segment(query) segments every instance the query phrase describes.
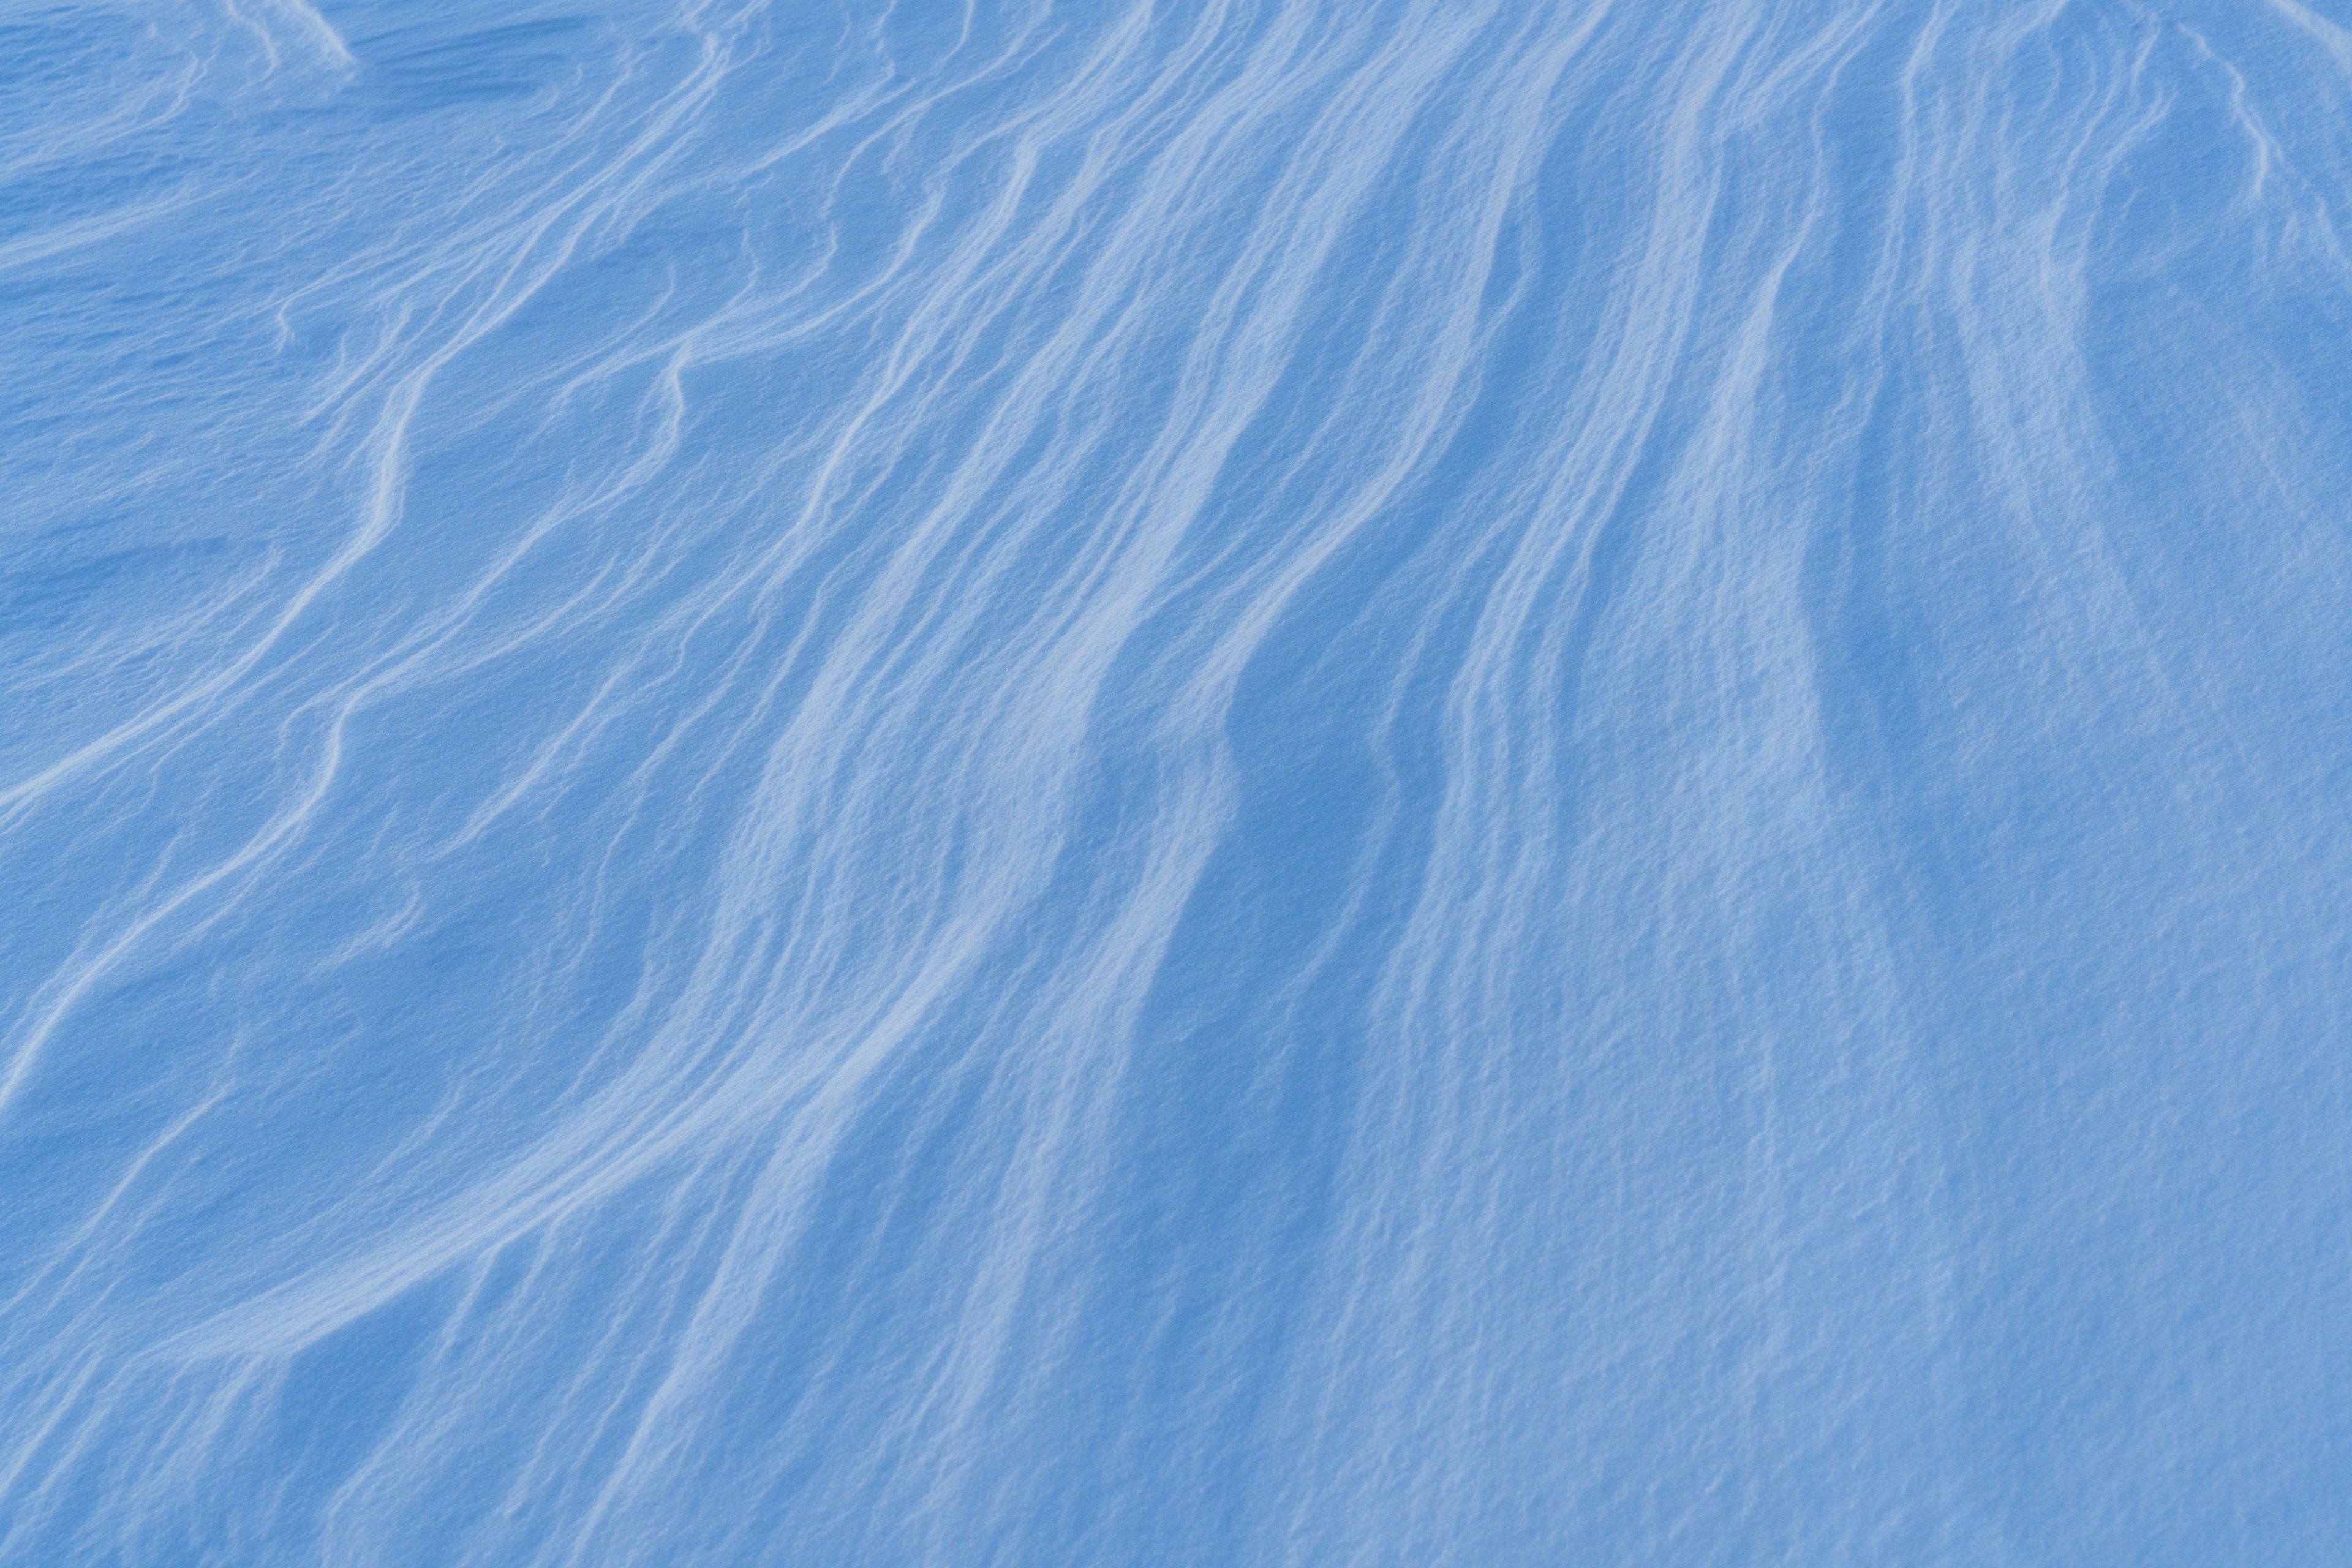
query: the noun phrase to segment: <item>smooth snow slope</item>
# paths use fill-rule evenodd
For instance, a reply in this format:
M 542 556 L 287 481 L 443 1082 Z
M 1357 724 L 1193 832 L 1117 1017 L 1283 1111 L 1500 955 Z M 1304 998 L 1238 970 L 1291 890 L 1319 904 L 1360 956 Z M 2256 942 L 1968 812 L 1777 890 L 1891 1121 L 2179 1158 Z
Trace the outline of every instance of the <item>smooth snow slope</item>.
M 776 0 L 565 8 L 432 0 L 8 0 L 0 37 L 0 1563 L 30 1565 L 837 1565 L 2310 1564 L 2352 1556 L 2352 12 L 2342 0 Z

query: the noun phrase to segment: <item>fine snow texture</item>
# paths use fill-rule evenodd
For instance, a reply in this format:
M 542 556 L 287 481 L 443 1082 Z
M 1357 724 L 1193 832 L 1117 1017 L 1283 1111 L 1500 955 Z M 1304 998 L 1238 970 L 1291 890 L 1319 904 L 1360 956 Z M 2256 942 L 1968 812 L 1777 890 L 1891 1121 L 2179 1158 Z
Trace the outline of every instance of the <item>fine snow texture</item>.
M 18 0 L 0 19 L 0 1562 L 31 1565 L 846 1565 L 2288 1564 L 2352 1561 L 2352 11 L 2340 0 L 707 0 L 573 10 L 436 0 Z

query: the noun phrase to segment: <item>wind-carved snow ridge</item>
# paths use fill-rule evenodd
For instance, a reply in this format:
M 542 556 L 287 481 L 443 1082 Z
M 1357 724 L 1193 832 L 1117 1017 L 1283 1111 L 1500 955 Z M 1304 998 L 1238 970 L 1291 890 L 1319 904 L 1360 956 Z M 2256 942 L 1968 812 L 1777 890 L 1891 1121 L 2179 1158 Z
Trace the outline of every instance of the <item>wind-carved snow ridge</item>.
M 0 1563 L 444 1565 L 2328 1563 L 2352 1548 L 2349 1020 L 2352 1016 L 2352 16 L 2340 5 L 1383 0 L 493 6 L 179 0 L 17 11 L 0 32 Z

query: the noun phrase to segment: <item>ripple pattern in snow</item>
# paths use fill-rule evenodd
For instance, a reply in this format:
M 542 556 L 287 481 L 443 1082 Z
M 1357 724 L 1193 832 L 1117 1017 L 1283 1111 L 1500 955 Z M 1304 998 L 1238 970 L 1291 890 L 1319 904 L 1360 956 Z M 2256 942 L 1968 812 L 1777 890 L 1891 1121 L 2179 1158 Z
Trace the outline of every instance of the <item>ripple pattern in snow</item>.
M 709 0 L 575 6 L 375 0 L 24 0 L 0 22 L 0 1562 L 30 1565 L 1936 1564 L 2329 1563 L 2352 1542 L 2352 15 L 2339 0 Z

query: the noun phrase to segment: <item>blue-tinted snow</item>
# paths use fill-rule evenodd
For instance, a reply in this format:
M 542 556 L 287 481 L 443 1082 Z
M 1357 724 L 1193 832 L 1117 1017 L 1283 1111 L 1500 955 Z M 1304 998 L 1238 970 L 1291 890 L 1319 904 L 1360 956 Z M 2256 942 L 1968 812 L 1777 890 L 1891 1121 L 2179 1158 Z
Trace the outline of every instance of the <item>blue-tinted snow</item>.
M 0 1561 L 18 1565 L 2287 1564 L 2352 1555 L 2352 10 L 2318 1 L 697 0 L 685 5 L 16 0 L 0 21 Z

